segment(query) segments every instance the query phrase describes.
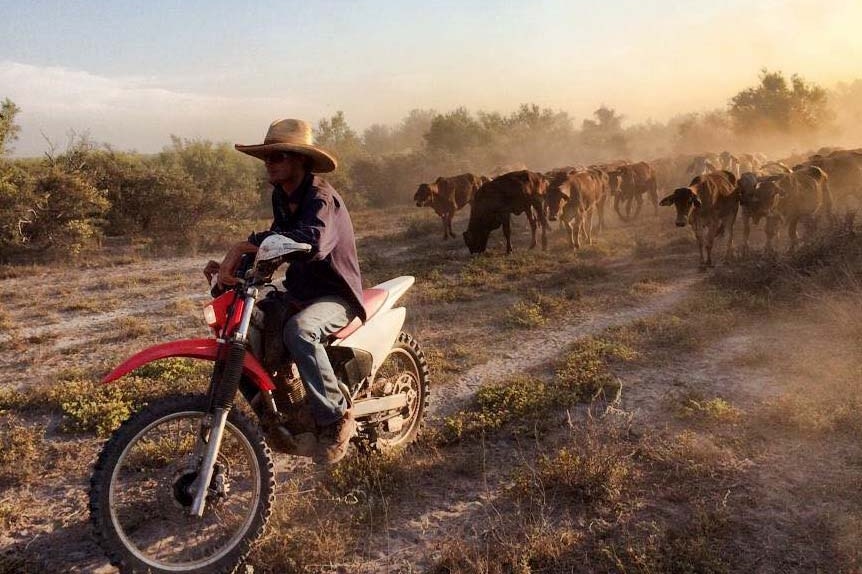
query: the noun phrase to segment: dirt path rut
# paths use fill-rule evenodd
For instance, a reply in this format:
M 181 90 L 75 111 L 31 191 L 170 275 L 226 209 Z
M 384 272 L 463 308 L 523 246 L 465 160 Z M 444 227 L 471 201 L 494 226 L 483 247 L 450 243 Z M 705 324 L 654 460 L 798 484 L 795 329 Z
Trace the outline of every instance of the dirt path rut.
M 556 357 L 576 340 L 599 333 L 607 328 L 623 325 L 667 311 L 683 299 L 693 285 L 701 281 L 703 276 L 688 274 L 668 285 L 656 296 L 650 298 L 642 304 L 617 310 L 606 310 L 592 313 L 580 320 L 570 323 L 556 324 L 532 332 L 517 341 L 503 340 L 486 351 L 495 358 L 472 368 L 456 379 L 452 385 L 444 387 L 435 397 L 430 407 L 430 414 L 444 417 L 463 407 L 483 384 L 490 380 L 503 378 L 529 369 Z

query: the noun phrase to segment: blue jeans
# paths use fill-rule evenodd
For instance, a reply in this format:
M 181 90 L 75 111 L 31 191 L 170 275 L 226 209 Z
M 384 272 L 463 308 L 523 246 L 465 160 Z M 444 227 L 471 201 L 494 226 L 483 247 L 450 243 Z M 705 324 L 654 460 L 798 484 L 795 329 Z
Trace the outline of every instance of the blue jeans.
M 316 423 L 320 426 L 325 426 L 336 422 L 342 418 L 347 408 L 346 401 L 338 386 L 338 381 L 325 350 L 324 342 L 334 333 L 349 324 L 356 315 L 344 299 L 333 296 L 318 299 L 288 319 L 285 324 L 283 332 L 284 343 L 296 365 L 308 393 L 308 403 Z

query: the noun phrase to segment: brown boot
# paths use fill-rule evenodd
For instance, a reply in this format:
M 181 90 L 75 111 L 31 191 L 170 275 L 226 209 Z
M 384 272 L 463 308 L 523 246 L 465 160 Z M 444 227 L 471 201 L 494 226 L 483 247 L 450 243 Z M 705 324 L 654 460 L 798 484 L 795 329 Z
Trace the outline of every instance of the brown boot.
M 344 413 L 343 418 L 336 422 L 320 429 L 318 435 L 318 449 L 313 461 L 319 464 L 333 464 L 341 460 L 347 452 L 350 440 L 356 432 L 356 423 L 353 417 L 351 409 Z

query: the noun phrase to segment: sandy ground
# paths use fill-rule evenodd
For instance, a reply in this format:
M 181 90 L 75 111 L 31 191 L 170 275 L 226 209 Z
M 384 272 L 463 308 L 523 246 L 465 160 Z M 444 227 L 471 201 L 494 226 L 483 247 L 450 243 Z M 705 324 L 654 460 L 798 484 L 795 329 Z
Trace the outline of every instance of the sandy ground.
M 30 342 L 0 356 L 0 375 L 5 386 L 21 387 L 49 383 L 59 370 L 81 365 L 100 370 L 147 343 L 190 336 L 207 335 L 197 314 L 206 294 L 199 268 L 207 256 L 132 263 L 76 275 L 60 270 L 3 280 L 0 301 L 13 328 L 0 337 L 0 343 L 8 346 L 16 340 Z M 662 361 L 620 373 L 624 383 L 622 400 L 614 412 L 631 420 L 635 428 L 656 428 L 676 425 L 668 416 L 667 401 L 682 389 L 695 389 L 708 396 L 720 395 L 752 417 L 770 397 L 786 391 L 785 373 L 768 363 L 751 364 L 752 348 L 767 357 L 786 352 L 785 341 L 807 328 L 805 316 L 789 317 L 782 324 L 747 322 L 695 352 L 676 365 Z M 418 479 L 406 501 L 392 508 L 383 526 L 346 568 L 370 572 L 419 571 L 432 566 L 443 541 L 459 536 L 472 536 L 499 511 L 495 504 L 506 465 L 517 463 L 521 454 L 505 441 L 487 444 L 481 475 L 455 474 L 442 484 L 435 475 Z M 693 252 L 684 266 L 679 258 L 661 264 L 673 277 L 633 302 L 621 304 L 600 298 L 585 312 L 568 316 L 545 327 L 518 332 L 513 341 L 512 332 L 489 327 L 482 335 L 480 360 L 457 374 L 436 377 L 429 425 L 464 406 L 482 384 L 546 365 L 576 339 L 673 311 L 702 284 L 705 275 L 695 269 Z M 32 503 L 30 513 L 18 519 L 19 529 L 0 535 L 0 553 L 23 554 L 45 571 L 112 572 L 88 533 L 86 502 L 87 474 L 71 462 L 79 452 L 95 458 L 97 439 L 57 436 L 54 457 L 41 482 L 16 491 L 15 496 Z M 764 504 L 748 510 L 756 534 L 771 537 L 773 566 L 755 568 L 760 572 L 803 571 L 820 563 L 817 555 L 808 554 L 782 569 L 781 556 L 793 541 L 799 522 L 783 501 L 819 473 L 817 461 L 811 453 L 799 452 L 798 441 L 778 441 L 739 464 L 746 468 L 747 484 L 727 491 L 728 504 L 743 507 L 755 498 Z M 600 259 L 613 273 L 610 279 L 652 277 L 656 270 L 625 253 Z M 432 321 L 440 309 L 415 309 L 417 329 L 444 347 L 446 331 Z M 393 263 L 411 263 L 417 245 L 392 243 L 389 249 L 376 255 Z M 128 318 L 146 319 L 146 328 L 132 338 L 111 338 L 106 333 Z M 802 522 L 809 525 L 836 509 L 837 501 L 831 501 Z M 85 310 L 64 310 L 58 296 L 70 302 L 85 299 Z M 834 471 L 829 483 L 849 476 L 847 468 Z M 278 467 L 284 475 L 295 471 L 282 459 Z M 851 524 L 862 516 L 845 512 L 842 519 Z M 475 318 L 463 332 L 475 333 Z M 449 317 L 458 315 L 457 307 L 446 310 Z M 782 531 L 779 520 L 794 527 Z M 843 536 L 856 531 L 847 525 Z M 523 228 L 516 239 L 525 240 Z

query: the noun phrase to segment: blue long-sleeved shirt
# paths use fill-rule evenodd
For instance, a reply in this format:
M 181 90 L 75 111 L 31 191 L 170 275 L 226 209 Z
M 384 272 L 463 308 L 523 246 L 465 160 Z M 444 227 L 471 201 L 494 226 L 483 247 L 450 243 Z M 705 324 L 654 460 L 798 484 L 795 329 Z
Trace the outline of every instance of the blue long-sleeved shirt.
M 308 302 L 329 295 L 340 296 L 349 302 L 358 316 L 364 321 L 366 317 L 362 302 L 362 285 L 352 221 L 342 198 L 330 184 L 321 178 L 309 173 L 288 199 L 280 185 L 275 187 L 272 194 L 273 222 L 269 231 L 254 233 L 248 238 L 250 242 L 259 246 L 263 239 L 272 234 L 277 233 L 312 246 L 310 253 L 297 256 L 287 269 L 284 285 L 291 297 L 300 302 Z M 287 203 L 297 203 L 296 210 L 292 214 Z

